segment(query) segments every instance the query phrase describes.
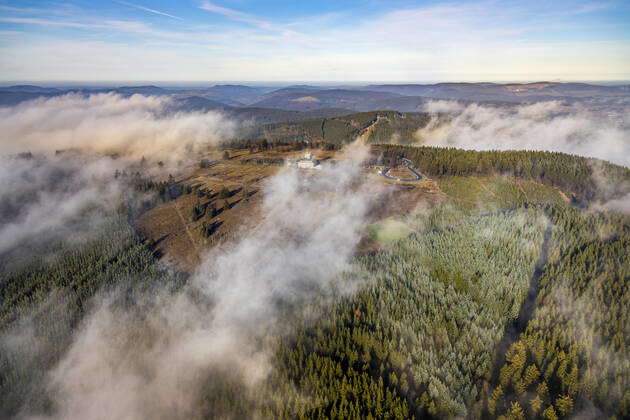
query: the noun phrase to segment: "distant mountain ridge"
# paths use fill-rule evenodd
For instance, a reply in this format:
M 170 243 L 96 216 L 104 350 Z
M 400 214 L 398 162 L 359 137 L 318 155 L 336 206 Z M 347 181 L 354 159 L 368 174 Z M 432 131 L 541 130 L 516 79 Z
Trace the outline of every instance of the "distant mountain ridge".
M 429 97 L 439 99 L 497 100 L 519 102 L 526 98 L 548 98 L 552 99 L 565 98 L 583 98 L 595 96 L 604 96 L 611 97 L 628 95 L 628 85 L 616 86 L 605 86 L 580 83 L 544 82 L 499 84 L 495 83 L 441 83 L 424 85 L 420 84 L 394 84 L 372 85 L 364 87 L 364 89 L 383 92 L 391 92 L 409 96 Z
M 389 92 L 384 92 L 361 90 L 339 89 L 319 89 L 321 90 L 298 88 L 285 88 L 271 92 L 263 97 L 263 99 L 252 105 L 260 107 L 280 108 L 290 110 L 307 110 L 320 108 L 337 107 L 356 109 L 362 103 L 389 99 L 401 96 L 400 94 Z
M 55 93 L 61 91 L 56 88 L 51 88 L 43 87 L 32 85 L 14 85 L 16 86 L 11 86 L 4 88 L 0 88 L 0 91 L 18 92 L 29 93 Z
M 220 84 L 209 87 L 189 88 L 163 87 L 152 85 L 88 88 L 72 88 L 44 87 L 32 85 L 19 85 L 0 88 L 0 106 L 11 106 L 40 97 L 49 97 L 72 93 L 87 95 L 95 93 L 115 93 L 125 96 L 138 95 L 169 96 L 175 99 L 175 105 L 171 108 L 185 111 L 236 108 L 269 109 L 306 112 L 321 109 L 342 109 L 348 111 L 367 111 L 377 109 L 386 109 L 403 112 L 421 111 L 427 101 L 435 99 L 498 104 L 510 104 L 527 103 L 551 100 L 580 101 L 599 100 L 621 100 L 623 105 L 630 105 L 630 85 L 606 86 L 583 83 L 566 83 L 542 81 L 530 83 L 446 83 L 424 84 L 380 84 L 351 87 L 334 87 L 303 85 L 295 85 L 279 88 L 251 86 L 232 84 Z M 274 113 L 259 111 L 268 116 Z M 250 110 L 250 116 L 257 111 Z

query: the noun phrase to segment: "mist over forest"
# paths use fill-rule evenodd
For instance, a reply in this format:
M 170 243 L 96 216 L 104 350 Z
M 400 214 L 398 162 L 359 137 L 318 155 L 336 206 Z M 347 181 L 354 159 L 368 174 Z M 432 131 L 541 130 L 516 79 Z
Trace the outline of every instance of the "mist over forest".
M 630 418 L 630 40 L 630 7 L 625 2 L 409 1 L 228 2 L 223 0 L 159 1 L 2 0 L 0 8 L 0 419 L 31 420 L 379 419 L 618 420 Z
M 628 115 L 557 100 L 505 105 L 429 98 L 415 111 L 336 111 L 323 117 L 295 110 L 286 121 L 268 121 L 228 109 L 178 109 L 179 97 L 168 95 L 121 94 L 114 91 L 46 96 L 1 108 L 0 266 L 2 271 L 1 347 L 3 417 L 73 419 L 124 418 L 269 418 L 288 417 L 427 418 L 525 416 L 535 418 L 625 416 L 628 412 L 627 298 L 630 191 Z M 418 183 L 384 179 L 382 167 L 402 172 L 410 164 L 424 177 Z M 318 170 L 300 170 L 290 165 L 306 151 L 316 156 Z

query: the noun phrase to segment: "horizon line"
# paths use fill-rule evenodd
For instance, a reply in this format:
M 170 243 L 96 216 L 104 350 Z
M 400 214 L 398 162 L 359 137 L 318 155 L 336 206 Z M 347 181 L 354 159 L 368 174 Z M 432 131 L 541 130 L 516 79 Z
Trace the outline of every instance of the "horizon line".
M 580 83 L 595 84 L 599 83 L 612 84 L 630 84 L 630 79 L 560 79 L 556 79 L 504 80 L 496 80 L 492 81 L 486 80 L 447 80 L 401 81 L 380 81 L 376 80 L 354 81 L 342 81 L 338 80 L 322 81 L 288 80 L 284 81 L 270 80 L 192 80 L 188 81 L 174 80 L 148 80 L 144 79 L 128 80 L 78 80 L 74 81 L 66 80 L 0 80 L 0 87 L 7 87 L 19 85 L 38 85 L 44 87 L 48 85 L 64 85 L 87 86 L 91 85 L 112 86 L 127 86 L 131 83 L 135 86 L 164 85 L 245 85 L 249 84 L 260 85 L 350 85 L 355 86 L 378 85 L 414 85 L 451 83 L 482 84 L 522 84 L 545 83 Z

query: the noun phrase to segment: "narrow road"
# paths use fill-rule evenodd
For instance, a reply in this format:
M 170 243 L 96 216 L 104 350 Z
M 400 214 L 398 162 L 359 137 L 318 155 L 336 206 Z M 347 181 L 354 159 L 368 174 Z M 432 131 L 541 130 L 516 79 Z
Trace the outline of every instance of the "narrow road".
M 369 137 L 376 127 L 376 126 L 383 118 L 377 115 L 377 117 L 365 127 L 361 130 L 359 136 L 358 134 L 357 140 L 360 140 L 360 143 L 365 144 L 367 144 Z
M 412 165 L 412 162 L 407 159 L 403 158 L 403 166 L 416 177 L 412 178 L 402 178 L 394 177 L 387 174 L 392 168 L 385 168 L 379 173 L 384 177 L 394 180 L 398 181 L 411 182 L 419 181 L 425 178 L 425 176 L 414 169 Z

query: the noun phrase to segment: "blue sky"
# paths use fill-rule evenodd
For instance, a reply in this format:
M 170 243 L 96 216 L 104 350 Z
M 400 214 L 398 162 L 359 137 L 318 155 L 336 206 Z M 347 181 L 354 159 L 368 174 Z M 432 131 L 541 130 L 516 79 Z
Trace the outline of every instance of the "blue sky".
M 171 1 L 157 0 L 79 0 L 59 1 L 0 0 L 0 81 L 243 81 L 282 82 L 317 81 L 360 82 L 577 80 L 630 80 L 630 1 L 447 1 L 310 1 L 192 0 Z

